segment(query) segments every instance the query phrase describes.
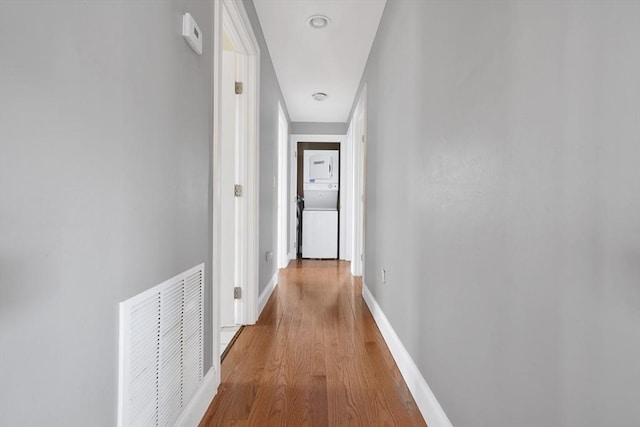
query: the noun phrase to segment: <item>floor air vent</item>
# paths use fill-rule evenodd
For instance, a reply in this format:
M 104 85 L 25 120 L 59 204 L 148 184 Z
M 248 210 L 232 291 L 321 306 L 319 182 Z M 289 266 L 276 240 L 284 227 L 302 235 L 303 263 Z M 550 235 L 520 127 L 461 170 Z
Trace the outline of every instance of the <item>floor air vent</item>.
M 118 426 L 122 427 L 137 426 L 173 426 L 203 380 L 203 340 L 204 264 L 201 264 L 120 304 L 120 349 Z

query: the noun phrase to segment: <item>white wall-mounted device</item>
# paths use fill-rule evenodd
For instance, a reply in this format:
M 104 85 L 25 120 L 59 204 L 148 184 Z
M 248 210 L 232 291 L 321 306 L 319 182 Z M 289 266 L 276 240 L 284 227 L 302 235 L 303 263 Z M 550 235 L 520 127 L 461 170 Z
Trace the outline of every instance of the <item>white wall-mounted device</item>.
M 182 34 L 183 36 L 191 47 L 198 55 L 202 55 L 202 33 L 195 20 L 188 12 L 183 15 L 183 19 Z
M 304 183 L 333 183 L 338 184 L 339 180 L 339 150 L 305 150 L 304 155 L 304 166 L 303 170 L 304 176 Z

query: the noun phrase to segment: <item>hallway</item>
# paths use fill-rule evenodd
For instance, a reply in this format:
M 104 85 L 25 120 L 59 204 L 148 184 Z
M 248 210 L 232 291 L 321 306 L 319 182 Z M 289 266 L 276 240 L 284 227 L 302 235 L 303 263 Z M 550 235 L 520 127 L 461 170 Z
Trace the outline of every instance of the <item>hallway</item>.
M 349 274 L 349 263 L 337 261 L 298 261 L 292 262 L 280 272 L 279 283 L 256 325 L 245 328 L 223 362 L 221 383 L 218 393 L 203 418 L 201 426 L 235 425 L 340 426 L 352 425 L 369 426 L 387 425 L 398 426 L 416 426 L 425 424 L 371 315 L 362 298 L 360 281 Z

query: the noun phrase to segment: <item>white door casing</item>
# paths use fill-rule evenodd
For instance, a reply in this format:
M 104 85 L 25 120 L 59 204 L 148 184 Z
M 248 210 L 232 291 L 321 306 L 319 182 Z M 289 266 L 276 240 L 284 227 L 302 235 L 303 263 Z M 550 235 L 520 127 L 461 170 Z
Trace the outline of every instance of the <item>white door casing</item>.
M 352 261 L 353 251 L 353 235 L 354 231 L 353 208 L 353 195 L 354 169 L 353 165 L 354 147 L 354 135 L 353 126 L 350 125 L 347 132 L 346 139 L 346 150 L 344 161 L 341 160 L 342 164 L 347 165 L 344 172 L 345 181 L 350 184 L 346 186 L 345 193 L 345 210 L 345 237 L 344 248 L 345 260 Z
M 339 243 L 339 252 L 341 260 L 351 261 L 351 246 L 352 242 L 351 219 L 352 175 L 352 165 L 351 161 L 352 151 L 352 142 L 348 134 L 347 134 L 341 147 L 340 154 L 340 182 L 345 184 L 340 186 L 340 205 L 339 220 L 341 229 Z
M 366 173 L 366 85 L 363 89 L 354 112 L 350 127 L 354 135 L 353 156 L 353 196 L 352 200 L 353 216 L 353 235 L 351 273 L 355 276 L 364 276 L 365 244 L 364 245 L 365 234 L 365 223 L 366 189 L 365 185 Z
M 243 99 L 238 109 L 239 121 L 243 124 L 237 128 L 237 184 L 242 185 L 242 197 L 236 202 L 238 227 L 238 238 L 236 247 L 237 261 L 236 279 L 242 288 L 242 297 L 238 302 L 238 321 L 243 324 L 253 324 L 257 321 L 258 285 L 258 223 L 259 129 L 259 74 L 260 52 L 258 43 L 242 2 L 234 0 L 216 0 L 214 4 L 213 65 L 213 109 L 212 190 L 213 194 L 212 211 L 212 304 L 214 312 L 212 316 L 213 344 L 212 354 L 216 355 L 220 347 L 221 261 L 222 249 L 221 245 L 222 227 L 221 205 L 223 191 L 233 192 L 233 188 L 229 189 L 222 188 L 221 165 L 225 160 L 222 155 L 222 136 L 221 132 L 222 114 L 222 94 L 223 30 L 228 35 L 238 54 L 238 74 L 244 86 Z M 217 386 L 220 382 L 220 359 L 214 356 L 213 361 Z
M 277 110 L 278 114 L 278 163 L 277 167 L 278 173 L 277 202 L 277 268 L 285 268 L 288 263 L 289 252 L 288 235 L 289 229 L 288 225 L 289 207 L 288 201 L 289 197 L 287 193 L 289 172 L 288 167 L 288 125 L 287 118 L 279 101 Z
M 290 187 L 289 198 L 290 202 L 289 225 L 290 232 L 289 247 L 289 258 L 294 260 L 297 256 L 297 202 L 297 144 L 289 139 L 290 145 L 290 154 L 289 158 L 290 162 L 290 181 L 289 179 Z

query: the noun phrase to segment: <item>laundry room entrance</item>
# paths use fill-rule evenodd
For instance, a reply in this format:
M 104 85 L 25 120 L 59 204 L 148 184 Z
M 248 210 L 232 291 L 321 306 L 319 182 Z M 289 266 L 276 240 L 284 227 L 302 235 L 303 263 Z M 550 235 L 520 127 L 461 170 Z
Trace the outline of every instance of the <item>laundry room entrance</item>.
M 312 142 L 298 141 L 297 146 L 297 178 L 296 182 L 297 204 L 297 258 L 326 259 L 336 259 L 340 258 L 339 247 L 340 225 L 339 221 L 340 199 L 340 142 Z

